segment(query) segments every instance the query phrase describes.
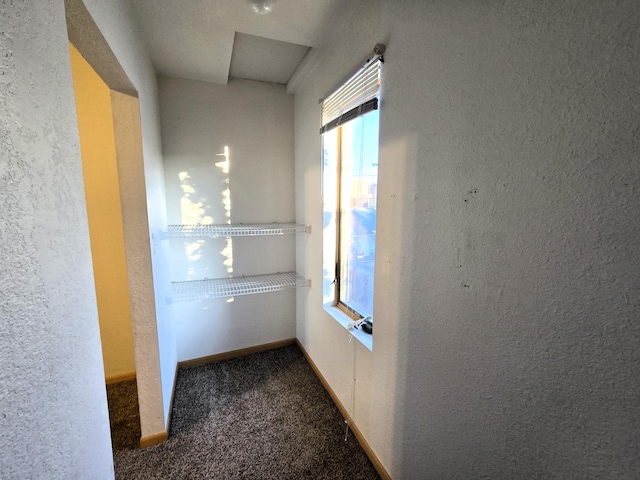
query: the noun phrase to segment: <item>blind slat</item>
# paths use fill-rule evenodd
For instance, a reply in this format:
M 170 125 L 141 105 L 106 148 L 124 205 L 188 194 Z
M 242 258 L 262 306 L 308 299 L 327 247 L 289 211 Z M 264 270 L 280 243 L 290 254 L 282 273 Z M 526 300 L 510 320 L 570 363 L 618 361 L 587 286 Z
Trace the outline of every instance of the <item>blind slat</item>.
M 374 109 L 378 108 L 377 98 L 380 87 L 380 59 L 376 58 L 354 75 L 335 91 L 322 101 L 322 123 L 321 134 L 345 122 Z M 363 106 L 368 103 L 368 108 L 358 108 Z M 370 102 L 375 99 L 375 106 Z
M 378 109 L 378 98 L 374 98 L 357 107 L 356 107 L 332 120 L 323 126 L 320 130 L 321 135 L 347 122 L 372 111 Z

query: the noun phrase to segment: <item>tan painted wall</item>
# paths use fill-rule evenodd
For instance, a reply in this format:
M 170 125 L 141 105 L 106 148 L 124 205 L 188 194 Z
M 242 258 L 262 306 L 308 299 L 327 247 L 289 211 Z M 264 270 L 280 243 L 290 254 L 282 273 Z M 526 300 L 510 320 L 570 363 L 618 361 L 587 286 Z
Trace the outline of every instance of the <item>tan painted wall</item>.
M 110 90 L 98 75 L 74 47 L 70 45 L 72 69 L 79 129 L 86 201 L 99 317 L 105 377 L 111 377 L 135 372 L 135 367 L 129 295 L 115 145 Z

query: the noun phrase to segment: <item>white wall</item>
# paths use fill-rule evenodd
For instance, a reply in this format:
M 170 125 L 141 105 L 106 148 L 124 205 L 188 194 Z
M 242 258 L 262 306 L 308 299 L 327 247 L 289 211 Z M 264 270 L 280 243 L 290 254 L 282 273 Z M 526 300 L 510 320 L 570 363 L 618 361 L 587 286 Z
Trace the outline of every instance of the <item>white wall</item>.
M 614 5 L 601 2 L 421 2 L 384 2 L 380 18 L 367 1 L 369 20 L 351 22 L 357 34 L 337 37 L 331 50 L 317 53 L 295 80 L 296 212 L 298 222 L 318 223 L 321 215 L 317 99 L 364 57 L 376 41 L 387 42 L 382 107 L 374 350 L 372 354 L 356 346 L 357 382 L 355 420 L 393 478 L 636 478 L 640 473 L 637 451 L 640 350 L 640 294 L 638 193 L 640 141 L 637 127 L 639 23 L 637 4 L 627 0 Z M 350 368 L 355 349 L 321 308 L 321 232 L 317 229 L 297 250 L 298 269 L 315 280 L 309 294 L 298 293 L 298 336 L 346 406 L 350 404 Z
M 328 35 L 335 40 L 325 49 L 317 49 L 307 56 L 304 67 L 298 70 L 288 87 L 295 92 L 295 149 L 296 217 L 297 221 L 315 226 L 310 236 L 298 242 L 296 260 L 299 272 L 312 280 L 311 289 L 297 291 L 297 337 L 350 413 L 368 441 L 379 451 L 384 450 L 378 445 L 385 442 L 385 434 L 371 430 L 373 399 L 382 400 L 385 396 L 372 390 L 372 353 L 357 341 L 350 341 L 348 332 L 322 309 L 322 214 L 322 200 L 320 192 L 320 117 L 318 101 L 371 53 L 374 45 L 384 40 L 381 31 L 380 2 L 367 1 L 359 8 L 356 16 L 349 22 L 349 32 L 345 35 Z M 352 408 L 352 391 L 354 368 L 357 381 Z M 374 342 L 374 354 L 379 352 L 376 336 Z M 387 355 L 389 362 L 393 360 L 392 355 Z
M 62 2 L 1 2 L 0 7 L 0 157 L 0 411 L 0 478 L 98 479 L 114 478 L 92 267 L 64 9 Z
M 286 93 L 284 86 L 269 83 L 232 79 L 225 85 L 160 76 L 159 83 L 168 216 L 170 224 L 201 223 L 255 223 L 292 222 L 294 218 L 293 131 L 293 98 Z M 264 294 L 174 304 L 178 359 L 182 361 L 295 337 L 295 291 L 289 290 Z M 291 271 L 295 269 L 295 236 L 264 237 L 170 240 L 172 280 L 177 281 Z M 225 162 L 225 145 L 229 155 L 228 174 L 220 162 Z M 230 193 L 230 208 L 224 203 L 227 187 Z
M 135 166 L 120 176 L 121 194 L 124 211 L 125 235 L 127 242 L 128 267 L 137 272 L 134 286 L 130 284 L 139 398 L 143 437 L 164 431 L 168 416 L 176 363 L 175 337 L 169 311 L 163 301 L 163 293 L 169 277 L 167 259 L 168 247 L 160 242 L 152 244 L 149 233 L 160 232 L 166 225 L 166 214 L 157 86 L 155 73 L 143 42 L 140 38 L 128 3 L 122 0 L 84 0 L 86 7 L 115 56 L 137 91 L 139 99 L 144 169 Z M 142 192 L 135 185 L 146 185 L 146 199 Z M 127 217 L 131 220 L 127 226 Z M 127 188 L 124 183 L 133 187 Z

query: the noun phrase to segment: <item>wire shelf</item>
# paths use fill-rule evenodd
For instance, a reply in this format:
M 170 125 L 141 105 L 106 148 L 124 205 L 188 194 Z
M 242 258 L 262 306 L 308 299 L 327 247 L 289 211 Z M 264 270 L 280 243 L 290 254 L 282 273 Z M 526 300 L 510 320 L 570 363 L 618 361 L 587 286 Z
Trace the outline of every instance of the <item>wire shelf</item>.
M 190 301 L 215 298 L 220 298 L 263 293 L 308 286 L 309 282 L 306 278 L 295 272 L 286 272 L 261 275 L 234 277 L 172 282 L 167 298 L 167 303 Z
M 168 225 L 162 233 L 163 238 L 208 238 L 225 237 L 248 236 L 262 236 L 301 233 L 309 232 L 309 226 L 293 223 L 272 223 L 270 224 L 211 224 L 207 225 L 199 224 Z

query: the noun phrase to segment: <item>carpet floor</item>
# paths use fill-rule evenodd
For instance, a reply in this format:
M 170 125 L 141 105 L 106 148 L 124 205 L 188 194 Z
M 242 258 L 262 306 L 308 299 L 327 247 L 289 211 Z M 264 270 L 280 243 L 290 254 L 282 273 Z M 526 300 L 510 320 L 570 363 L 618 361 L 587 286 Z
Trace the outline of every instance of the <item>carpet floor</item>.
M 140 421 L 136 379 L 107 385 L 107 394 L 111 432 L 112 444 L 114 451 L 121 450 L 130 450 L 138 448 L 141 434 L 141 430 Z
M 179 370 L 173 409 L 169 441 L 157 446 L 144 449 L 136 448 L 127 437 L 135 438 L 136 433 L 123 433 L 114 435 L 114 458 L 117 479 L 218 479 L 222 480 L 245 479 L 266 480 L 271 479 L 358 480 L 379 479 L 378 475 L 363 450 L 350 432 L 345 442 L 345 426 L 342 416 L 296 345 L 286 347 L 219 362 Z M 131 428 L 133 424 L 120 421 L 114 428 Z

